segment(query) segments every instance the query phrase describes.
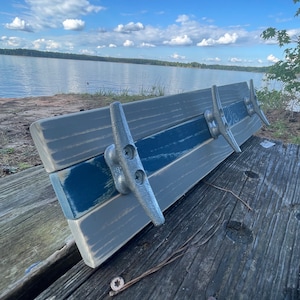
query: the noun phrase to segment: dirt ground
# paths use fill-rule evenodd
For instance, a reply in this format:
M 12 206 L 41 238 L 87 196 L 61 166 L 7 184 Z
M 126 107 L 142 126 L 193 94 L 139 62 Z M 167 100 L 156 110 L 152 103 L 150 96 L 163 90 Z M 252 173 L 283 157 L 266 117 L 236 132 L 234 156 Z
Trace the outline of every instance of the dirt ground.
M 104 106 L 109 102 L 108 98 L 104 96 L 85 96 L 74 94 L 64 94 L 48 97 L 16 98 L 0 99 L 0 177 L 7 176 L 33 166 L 40 165 L 41 161 L 34 145 L 29 130 L 30 124 L 39 119 Z M 271 124 L 278 124 L 267 128 L 265 126 L 256 134 L 267 139 L 277 140 L 281 140 L 285 143 L 291 142 L 290 137 L 293 136 L 300 138 L 300 113 L 294 113 L 283 111 L 271 111 L 266 113 Z

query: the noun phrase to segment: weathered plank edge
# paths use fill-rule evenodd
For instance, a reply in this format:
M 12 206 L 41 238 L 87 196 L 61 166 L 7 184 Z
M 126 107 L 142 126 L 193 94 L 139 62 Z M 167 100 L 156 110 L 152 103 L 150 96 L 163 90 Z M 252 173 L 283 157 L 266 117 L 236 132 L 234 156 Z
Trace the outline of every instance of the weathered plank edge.
M 64 247 L 54 253 L 42 262 L 28 274 L 10 286 L 0 295 L 0 299 L 4 300 L 17 299 L 32 299 L 37 296 L 47 288 L 55 281 L 81 260 L 80 254 L 74 240 L 70 240 Z
M 97 207 L 93 210 L 77 220 L 68 220 L 69 225 L 81 254 L 86 264 L 93 268 L 98 266 L 127 242 L 138 232 L 148 224 L 149 220 L 142 208 L 132 194 L 117 196 L 109 201 Z M 211 139 L 171 164 L 150 176 L 149 180 L 161 209 L 164 211 L 233 152 L 232 148 L 228 145 L 222 136 L 217 139 Z M 234 125 L 231 129 L 239 145 L 243 144 L 248 138 L 260 128 L 261 123 L 257 116 L 249 117 Z M 113 220 L 111 216 L 116 216 Z

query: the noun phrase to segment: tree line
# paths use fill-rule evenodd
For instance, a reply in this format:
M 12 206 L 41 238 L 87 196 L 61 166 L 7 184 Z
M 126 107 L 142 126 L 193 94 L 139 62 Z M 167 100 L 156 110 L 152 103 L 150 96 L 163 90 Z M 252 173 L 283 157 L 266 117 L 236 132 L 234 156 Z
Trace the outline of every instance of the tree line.
M 96 61 L 113 62 L 124 63 L 143 64 L 147 65 L 170 66 L 190 68 L 210 69 L 225 70 L 243 71 L 252 72 L 261 72 L 266 73 L 270 67 L 257 67 L 243 66 L 221 65 L 217 64 L 213 65 L 202 64 L 197 62 L 186 63 L 165 61 L 149 59 L 133 58 L 126 58 L 106 57 L 91 55 L 81 54 L 77 54 L 58 52 L 42 51 L 30 49 L 0 49 L 0 55 L 8 55 L 25 56 L 36 57 L 51 58 L 66 59 L 81 60 Z

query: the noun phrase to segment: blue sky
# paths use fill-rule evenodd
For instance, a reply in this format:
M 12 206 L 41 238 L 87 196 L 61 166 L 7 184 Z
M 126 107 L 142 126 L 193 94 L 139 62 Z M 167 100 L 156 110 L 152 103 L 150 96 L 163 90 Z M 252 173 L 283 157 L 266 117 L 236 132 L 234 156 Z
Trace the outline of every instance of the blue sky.
M 260 66 L 270 65 L 283 57 L 283 50 L 271 41 L 263 41 L 259 36 L 266 27 L 275 27 L 279 29 L 287 29 L 291 36 L 296 36 L 300 34 L 300 18 L 294 16 L 299 4 L 294 4 L 293 0 L 254 0 L 250 1 L 232 0 L 221 1 L 187 0 L 183 1 L 155 0 L 148 1 L 139 0 L 12 0 L 1 2 L 0 21 L 0 48 L 22 48 L 61 52 L 89 54 L 103 56 L 155 59 L 161 60 L 187 62 L 195 62 L 210 64 Z

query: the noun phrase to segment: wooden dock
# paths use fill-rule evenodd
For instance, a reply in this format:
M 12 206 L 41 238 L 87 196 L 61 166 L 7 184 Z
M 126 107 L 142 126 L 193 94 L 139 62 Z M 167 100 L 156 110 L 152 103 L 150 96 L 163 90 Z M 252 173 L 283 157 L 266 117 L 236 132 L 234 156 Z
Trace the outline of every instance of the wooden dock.
M 110 299 L 110 281 L 119 275 L 125 280 L 125 290 L 114 296 L 117 299 L 210 299 L 266 299 L 300 299 L 300 147 L 295 145 L 285 145 L 276 141 L 274 146 L 265 149 L 261 144 L 263 140 L 257 137 L 251 137 L 242 147 L 242 153 L 232 155 L 224 161 L 189 192 L 165 212 L 166 223 L 158 228 L 150 224 L 120 250 L 98 268 L 93 269 L 85 265 L 80 258 L 72 241 L 66 242 L 70 234 L 45 172 L 40 166 L 0 180 L 1 230 L 1 299 Z M 25 274 L 25 269 L 40 261 L 35 268 Z

